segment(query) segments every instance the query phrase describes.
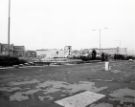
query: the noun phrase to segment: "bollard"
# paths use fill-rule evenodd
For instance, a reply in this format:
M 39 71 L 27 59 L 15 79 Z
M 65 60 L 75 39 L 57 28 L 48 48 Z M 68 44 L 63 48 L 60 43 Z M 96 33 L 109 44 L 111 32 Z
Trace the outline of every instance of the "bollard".
M 108 71 L 109 69 L 109 62 L 107 62 L 109 61 L 105 62 L 105 71 Z

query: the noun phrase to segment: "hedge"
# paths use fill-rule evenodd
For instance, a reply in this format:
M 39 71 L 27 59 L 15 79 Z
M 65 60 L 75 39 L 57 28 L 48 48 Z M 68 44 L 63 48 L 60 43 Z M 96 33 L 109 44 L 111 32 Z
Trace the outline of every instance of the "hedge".
M 26 63 L 26 61 L 18 58 L 16 57 L 4 56 L 0 56 L 0 66 L 10 66 L 15 65 L 22 64 Z

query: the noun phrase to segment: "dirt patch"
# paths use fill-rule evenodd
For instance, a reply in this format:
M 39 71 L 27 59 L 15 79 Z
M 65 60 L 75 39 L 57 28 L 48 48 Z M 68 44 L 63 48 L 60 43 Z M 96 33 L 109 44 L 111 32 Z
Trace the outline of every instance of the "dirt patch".
M 101 103 L 99 104 L 93 104 L 90 106 L 88 107 L 113 107 L 113 105 L 108 103 Z
M 10 86 L 22 85 L 31 84 L 37 83 L 41 82 L 35 79 L 28 81 L 15 82 L 14 81 L 9 83 Z
M 135 90 L 129 89 L 130 88 L 126 88 L 124 89 L 120 89 L 115 91 L 111 94 L 109 95 L 113 98 L 110 98 L 110 100 L 114 101 L 118 101 L 121 103 L 119 104 L 130 103 L 134 103 L 135 105 Z
M 115 73 L 120 73 L 122 71 L 118 70 L 113 70 L 110 72 L 117 74 Z
M 0 91 L 7 92 L 12 92 L 17 91 L 22 89 L 19 87 L 0 87 Z
M 112 97 L 123 97 L 128 96 L 135 97 L 135 90 L 129 89 L 130 88 L 127 88 L 123 89 L 119 89 L 115 91 L 111 94 L 109 95 Z

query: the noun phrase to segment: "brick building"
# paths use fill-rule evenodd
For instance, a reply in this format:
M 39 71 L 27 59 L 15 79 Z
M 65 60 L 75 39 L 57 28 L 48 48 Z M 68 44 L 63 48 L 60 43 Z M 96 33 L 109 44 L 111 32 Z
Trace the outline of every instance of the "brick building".
M 0 55 L 2 56 L 11 55 L 9 56 L 20 57 L 24 57 L 25 51 L 25 47 L 23 46 L 15 46 L 12 44 L 9 45 L 7 44 L 0 43 Z

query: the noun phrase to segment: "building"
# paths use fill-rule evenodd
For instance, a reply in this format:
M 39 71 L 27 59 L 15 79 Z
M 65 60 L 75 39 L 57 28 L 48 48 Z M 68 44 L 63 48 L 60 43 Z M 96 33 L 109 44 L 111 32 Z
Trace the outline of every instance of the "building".
M 9 44 L 4 44 L 0 43 L 0 55 L 3 56 L 1 55 L 6 56 L 7 55 L 17 57 L 24 57 L 25 49 L 25 47 L 23 46 L 14 46 L 13 44 L 7 45 Z
M 101 53 L 105 53 L 113 56 L 115 54 L 128 55 L 129 54 L 127 50 L 127 48 L 121 48 L 117 47 L 115 48 L 106 48 L 98 49 L 100 48 L 95 48 L 97 55 L 98 56 L 100 57 Z M 91 55 L 93 49 L 82 49 L 80 50 L 72 50 L 72 55 L 73 57 L 86 56 Z
M 29 50 L 25 52 L 25 57 L 34 58 L 38 57 L 37 56 L 37 52 L 32 50 Z
M 94 49 L 96 50 L 98 54 L 103 53 L 109 54 L 110 55 L 119 54 L 123 55 L 127 55 L 127 48 L 121 48 L 118 47 L 114 48 L 106 48 L 98 49 Z
M 72 56 L 75 57 L 80 57 L 81 55 L 81 51 L 79 50 L 72 50 Z
M 67 57 L 71 57 L 72 51 L 72 46 L 65 46 L 64 49 L 64 56 Z
M 14 46 L 13 49 L 13 55 L 16 57 L 24 57 L 25 53 L 25 47 L 23 46 Z
M 81 49 L 80 52 L 81 56 L 88 56 L 92 51 L 89 49 Z
M 56 58 L 64 58 L 64 50 L 62 49 L 42 49 L 40 50 L 36 50 L 38 59 L 43 60 L 50 60 Z
M 13 44 L 9 45 L 8 44 L 4 44 L 0 43 L 0 55 L 3 56 L 10 55 L 11 56 L 15 56 L 13 55 L 14 45 Z

